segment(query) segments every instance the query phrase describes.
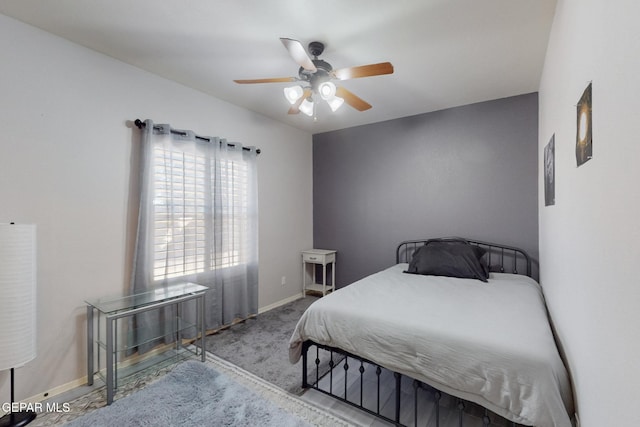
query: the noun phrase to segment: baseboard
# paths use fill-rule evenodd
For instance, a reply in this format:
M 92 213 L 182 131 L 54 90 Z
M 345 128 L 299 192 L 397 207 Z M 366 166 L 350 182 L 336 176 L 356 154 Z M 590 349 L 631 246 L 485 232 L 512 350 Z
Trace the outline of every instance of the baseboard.
M 87 375 L 82 377 L 65 384 L 57 386 L 53 388 L 39 394 L 29 397 L 26 399 L 22 400 L 23 402 L 34 403 L 41 402 L 52 397 L 56 396 L 74 389 L 87 384 Z
M 258 315 L 284 305 L 297 300 L 303 297 L 304 296 L 301 291 L 300 293 L 274 303 L 258 309 Z

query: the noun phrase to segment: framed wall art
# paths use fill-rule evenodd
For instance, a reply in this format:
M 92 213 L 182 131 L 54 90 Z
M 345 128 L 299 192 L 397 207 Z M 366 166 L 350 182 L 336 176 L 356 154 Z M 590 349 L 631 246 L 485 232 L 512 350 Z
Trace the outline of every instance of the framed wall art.
M 545 206 L 555 205 L 555 134 L 554 134 L 544 149 L 544 186 Z
M 592 158 L 592 84 L 590 83 L 584 91 L 577 105 L 577 120 L 576 143 L 576 156 L 577 166 L 580 166 Z

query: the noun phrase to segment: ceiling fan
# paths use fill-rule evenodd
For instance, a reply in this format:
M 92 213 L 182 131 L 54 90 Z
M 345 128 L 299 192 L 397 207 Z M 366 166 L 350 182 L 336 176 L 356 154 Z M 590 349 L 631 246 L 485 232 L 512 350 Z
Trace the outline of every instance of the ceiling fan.
M 308 49 L 313 58 L 310 57 L 300 41 L 287 38 L 279 38 L 295 62 L 300 66 L 297 77 L 268 78 L 233 81 L 240 84 L 298 82 L 299 84 L 284 89 L 285 96 L 291 105 L 288 114 L 297 114 L 301 112 L 309 116 L 313 115 L 315 110 L 314 99 L 315 94 L 326 101 L 334 113 L 344 102 L 360 112 L 370 109 L 371 105 L 343 87 L 335 85 L 331 80 L 343 80 L 389 74 L 394 72 L 393 65 L 387 62 L 344 68 L 335 70 L 328 62 L 317 58 L 324 52 L 324 44 L 317 41 L 309 42 Z

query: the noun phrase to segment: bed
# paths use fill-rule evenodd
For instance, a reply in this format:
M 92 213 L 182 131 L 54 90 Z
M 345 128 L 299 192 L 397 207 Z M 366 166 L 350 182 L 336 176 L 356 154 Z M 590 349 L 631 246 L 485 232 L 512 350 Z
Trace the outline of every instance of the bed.
M 463 410 L 467 401 L 486 407 L 482 425 L 491 424 L 488 410 L 514 423 L 543 427 L 570 427 L 573 410 L 572 395 L 568 374 L 559 355 L 551 329 L 541 288 L 531 277 L 531 262 L 525 251 L 504 245 L 454 238 L 407 241 L 398 246 L 395 265 L 358 281 L 314 302 L 301 317 L 291 337 L 289 355 L 292 364 L 303 358 L 303 386 L 308 387 L 307 354 L 311 346 L 331 352 L 330 372 L 334 365 L 334 353 L 357 362 L 345 363 L 345 376 L 349 364 L 359 367 L 360 375 L 364 370 L 364 362 L 394 372 L 397 382 L 395 415 L 385 419 L 400 425 L 402 375 L 414 379 L 414 388 L 433 387 L 438 399 L 440 391 L 459 398 L 458 407 Z M 462 273 L 447 265 L 450 248 L 462 249 L 472 268 Z M 361 407 L 375 415 L 381 415 L 379 410 Z M 477 271 L 474 259 L 479 260 L 481 270 Z M 446 253 L 444 259 L 439 254 L 443 247 Z M 344 398 L 335 396 L 347 402 L 345 385 Z M 316 353 L 316 369 L 320 362 Z

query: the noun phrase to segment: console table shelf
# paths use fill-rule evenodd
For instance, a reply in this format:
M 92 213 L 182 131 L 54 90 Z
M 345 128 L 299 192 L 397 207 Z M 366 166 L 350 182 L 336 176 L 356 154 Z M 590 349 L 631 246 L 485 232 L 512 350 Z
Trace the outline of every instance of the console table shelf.
M 175 345 L 161 357 L 153 357 L 159 364 L 168 358 L 179 359 L 198 354 L 205 361 L 204 339 L 205 333 L 205 294 L 207 287 L 191 283 L 180 283 L 138 294 L 87 301 L 87 362 L 88 385 L 92 385 L 95 373 L 104 378 L 107 390 L 107 404 L 112 404 L 115 388 L 117 388 L 119 361 L 135 350 L 138 346 L 150 343 L 162 338 L 170 336 L 175 341 Z M 156 327 L 130 330 L 122 342 L 118 340 L 118 320 L 170 306 L 174 306 L 176 315 Z M 196 301 L 196 324 L 186 322 L 182 317 L 183 303 L 188 301 Z M 200 351 L 194 346 L 195 351 L 182 346 L 182 335 L 189 330 L 193 331 L 196 338 L 200 337 Z M 105 375 L 100 371 L 101 353 L 105 353 Z M 97 373 L 94 367 L 94 353 L 97 349 Z M 141 340 L 134 339 L 141 335 L 146 337 Z M 140 331 L 151 332 L 139 335 Z

